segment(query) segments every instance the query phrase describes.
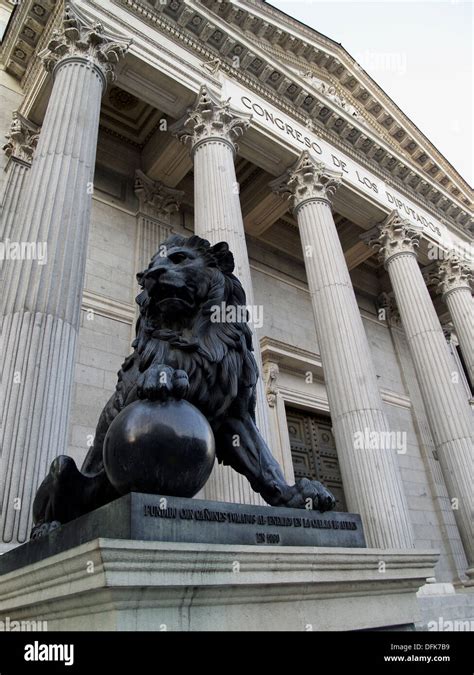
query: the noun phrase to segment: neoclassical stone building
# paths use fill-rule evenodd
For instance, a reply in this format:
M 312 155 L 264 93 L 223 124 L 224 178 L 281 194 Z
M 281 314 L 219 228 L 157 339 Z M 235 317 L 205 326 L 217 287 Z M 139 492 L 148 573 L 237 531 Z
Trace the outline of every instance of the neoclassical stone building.
M 288 478 L 307 476 L 322 480 L 336 495 L 339 509 L 361 514 L 368 549 L 306 555 L 304 565 L 317 566 L 319 576 L 307 579 L 308 596 L 320 602 L 332 593 L 347 613 L 323 625 L 298 615 L 304 584 L 292 598 L 290 628 L 364 628 L 473 617 L 474 539 L 472 529 L 473 450 L 472 443 L 473 332 L 470 259 L 471 189 L 444 157 L 340 45 L 259 0 L 77 0 L 66 5 L 56 0 L 24 0 L 16 6 L 1 0 L 3 21 L 0 127 L 5 140 L 1 180 L 3 414 L 0 481 L 1 552 L 28 540 L 33 496 L 53 457 L 67 452 L 80 464 L 90 446 L 99 412 L 113 390 L 121 361 L 129 353 L 135 319 L 136 272 L 144 268 L 162 240 L 172 231 L 230 243 L 249 306 L 262 309 L 262 322 L 254 322 L 256 356 L 261 368 L 257 407 L 258 424 Z M 202 492 L 207 499 L 260 504 L 244 478 L 219 466 Z M 362 595 L 368 612 L 355 611 L 351 600 Z M 271 583 L 262 571 L 261 588 Z

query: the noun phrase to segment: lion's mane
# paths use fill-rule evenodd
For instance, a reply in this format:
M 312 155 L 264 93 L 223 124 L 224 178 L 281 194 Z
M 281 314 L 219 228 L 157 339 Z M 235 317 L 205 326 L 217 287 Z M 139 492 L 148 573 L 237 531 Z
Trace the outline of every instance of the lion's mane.
M 252 352 L 252 335 L 247 322 L 211 321 L 211 315 L 215 306 L 241 307 L 246 305 L 246 297 L 240 281 L 233 275 L 234 264 L 233 257 L 226 244 L 211 246 L 209 242 L 197 236 L 186 238 L 179 235 L 171 235 L 160 247 L 165 249 L 175 247 L 193 249 L 206 261 L 206 267 L 197 269 L 197 273 L 206 276 L 194 280 L 198 283 L 208 283 L 208 293 L 192 323 L 190 336 L 185 336 L 166 325 L 166 319 L 158 313 L 155 305 L 151 302 L 142 280 L 144 272 L 136 275 L 142 289 L 136 300 L 140 312 L 136 327 L 136 337 L 132 345 L 135 351 L 125 362 L 119 374 L 117 393 L 119 397 L 118 409 L 124 406 L 130 388 L 134 383 L 126 375 L 138 358 L 138 372 L 143 372 L 153 363 L 161 363 L 184 371 L 188 374 L 190 386 L 186 399 L 198 407 L 210 422 L 214 422 L 224 415 L 241 390 L 251 389 L 249 410 L 254 418 L 255 400 L 254 393 L 258 372 Z M 152 267 L 158 252 L 151 261 L 148 268 Z

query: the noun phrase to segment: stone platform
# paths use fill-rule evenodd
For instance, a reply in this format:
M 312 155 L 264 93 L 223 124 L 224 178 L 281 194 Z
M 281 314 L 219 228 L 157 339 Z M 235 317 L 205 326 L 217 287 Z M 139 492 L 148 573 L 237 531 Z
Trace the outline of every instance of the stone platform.
M 438 555 L 432 551 L 366 549 L 360 518 L 355 514 L 318 512 L 172 498 L 133 493 L 57 529 L 45 537 L 23 545 L 0 556 L 0 621 L 46 622 L 46 630 L 255 631 L 279 630 L 286 631 L 376 629 L 385 628 L 412 629 L 419 616 L 415 593 L 433 574 Z
M 124 539 L 129 540 L 244 545 L 299 546 L 356 548 L 365 547 L 365 542 L 360 515 L 338 512 L 323 513 L 301 509 L 280 508 L 151 495 L 138 493 L 131 493 L 52 532 L 46 537 L 29 542 L 0 556 L 0 575 L 51 556 L 97 538 Z
M 46 621 L 47 631 L 107 630 L 192 631 L 298 631 L 376 629 L 392 627 L 410 630 L 419 619 L 416 592 L 433 574 L 438 555 L 432 551 L 329 548 L 289 546 L 257 546 L 201 544 L 110 539 L 97 539 L 0 576 L 0 621 Z

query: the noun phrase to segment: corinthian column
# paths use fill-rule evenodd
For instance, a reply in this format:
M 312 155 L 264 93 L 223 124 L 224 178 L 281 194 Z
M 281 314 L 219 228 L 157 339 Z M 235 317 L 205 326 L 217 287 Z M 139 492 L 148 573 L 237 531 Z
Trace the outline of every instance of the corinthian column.
M 470 566 L 474 565 L 474 541 L 472 525 L 473 491 L 474 478 L 473 474 L 474 458 L 471 435 L 472 429 L 472 416 L 461 382 L 454 372 L 454 365 L 439 321 L 417 261 L 416 251 L 421 233 L 394 211 L 379 225 L 362 237 L 377 250 L 388 272 L 406 335 L 443 475 L 461 537 Z
M 178 210 L 180 202 L 184 195 L 183 191 L 166 187 L 162 182 L 150 179 L 140 169 L 135 172 L 135 183 L 134 190 L 139 202 L 139 209 L 137 215 L 137 223 L 138 227 L 137 240 L 136 272 L 142 271 L 147 267 L 152 257 L 158 250 L 160 245 L 170 234 L 172 229 L 170 221 L 170 213 Z
M 361 514 L 368 546 L 384 548 L 409 548 L 413 546 L 413 536 L 395 450 L 388 442 L 390 436 L 367 339 L 343 252 L 332 215 L 330 200 L 340 182 L 340 176 L 312 158 L 307 152 L 303 152 L 296 164 L 270 185 L 274 190 L 289 197 L 298 222 L 328 396 L 339 461 L 349 510 Z
M 435 284 L 437 292 L 440 293 L 449 310 L 459 342 L 466 366 L 468 370 L 471 383 L 474 387 L 474 305 L 471 288 L 472 278 L 472 269 L 458 257 L 451 254 L 446 260 L 436 263 L 434 269 L 428 271 L 427 282 Z
M 204 85 L 200 90 L 194 107 L 170 129 L 181 140 L 190 145 L 194 168 L 194 225 L 196 234 L 208 240 L 213 244 L 222 241 L 227 241 L 235 259 L 235 274 L 240 280 L 246 293 L 247 305 L 255 305 L 250 268 L 234 162 L 237 147 L 235 141 L 248 127 L 252 116 L 233 112 L 228 102 L 218 101 Z M 227 467 L 220 467 L 205 488 L 206 497 L 221 500 L 248 503 L 261 503 L 259 497 L 253 492 L 245 479 Z M 267 442 L 270 438 L 267 405 L 262 381 L 260 377 L 257 384 L 257 421 L 259 429 Z M 258 338 L 254 333 L 254 345 L 255 357 L 261 374 L 262 363 Z
M 2 147 L 8 158 L 7 172 L 8 171 L 6 184 L 1 206 L 0 227 L 0 240 L 6 242 L 10 239 L 13 220 L 17 213 L 20 197 L 23 193 L 25 181 L 30 168 L 34 152 L 38 141 L 40 129 L 25 118 L 17 110 L 13 114 L 10 130 L 7 136 L 8 142 Z
M 41 265 L 35 260 L 10 260 L 6 270 L 3 333 L 4 349 L 3 378 L 5 399 L 0 482 L 2 509 L 0 527 L 2 543 L 13 545 L 24 542 L 29 536 L 31 505 L 38 483 L 46 474 L 51 460 L 66 449 L 70 397 L 75 361 L 75 349 L 84 279 L 93 178 L 102 94 L 127 46 L 105 32 L 101 25 L 92 26 L 75 10 L 66 8 L 62 28 L 54 33 L 43 61 L 54 82 L 34 160 L 30 172 L 27 194 L 22 195 L 12 237 L 16 240 L 45 246 L 46 258 Z

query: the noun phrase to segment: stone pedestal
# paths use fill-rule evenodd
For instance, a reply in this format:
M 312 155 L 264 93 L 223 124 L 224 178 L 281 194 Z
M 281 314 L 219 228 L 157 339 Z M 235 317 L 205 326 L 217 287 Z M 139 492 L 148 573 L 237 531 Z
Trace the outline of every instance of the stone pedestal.
M 415 593 L 431 575 L 438 556 L 432 551 L 291 547 L 282 548 L 255 546 L 132 541 L 100 538 L 70 549 L 59 554 L 0 576 L 0 620 L 46 620 L 48 631 L 108 630 L 189 631 L 270 631 L 350 630 L 389 627 L 412 627 L 419 618 Z
M 14 545 L 27 540 L 31 523 L 31 506 L 38 484 L 46 474 L 52 459 L 66 451 L 69 407 L 75 363 L 75 349 L 83 290 L 101 97 L 115 65 L 128 47 L 114 36 L 105 35 L 102 25 L 92 26 L 76 10 L 66 9 L 61 30 L 52 34 L 44 66 L 53 74 L 54 82 L 40 137 L 28 180 L 28 190 L 21 197 L 11 237 L 18 241 L 41 243 L 46 246 L 46 257 L 40 265 L 37 260 L 11 260 L 5 265 L 6 291 L 4 295 L 3 345 L 4 421 L 0 442 L 3 449 L 0 468 L 0 500 L 1 506 L 0 541 Z
M 389 430 L 367 339 L 349 273 L 331 211 L 330 200 L 340 181 L 340 175 L 327 169 L 304 151 L 294 166 L 270 184 L 273 189 L 291 198 L 300 233 L 330 409 L 345 494 L 349 510 L 360 513 L 369 546 L 409 548 L 413 546 L 413 535 L 395 450 L 385 443 Z M 375 440 L 374 446 L 357 440 L 369 435 Z

